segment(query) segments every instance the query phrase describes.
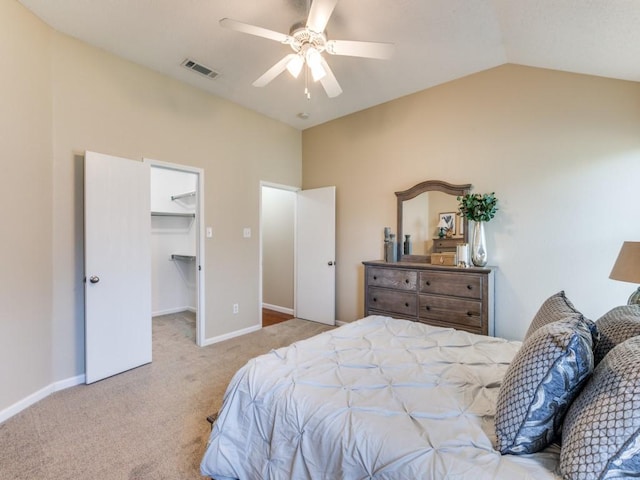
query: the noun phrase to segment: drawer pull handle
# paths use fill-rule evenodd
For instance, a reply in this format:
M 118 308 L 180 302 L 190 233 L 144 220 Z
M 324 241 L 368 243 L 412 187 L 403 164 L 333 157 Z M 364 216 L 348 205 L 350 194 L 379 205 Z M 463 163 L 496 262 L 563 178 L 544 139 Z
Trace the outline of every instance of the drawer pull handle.
M 426 281 L 426 285 L 429 286 L 431 285 L 431 282 L 430 281 Z
M 471 317 L 472 315 L 473 317 L 473 313 L 469 311 L 467 312 L 467 316 Z
M 375 280 L 377 280 L 377 276 L 374 275 L 373 278 Z
M 405 304 L 405 307 L 409 307 L 409 303 L 407 301 Z
M 409 284 L 409 279 L 405 279 L 405 283 L 408 284 Z
M 373 302 L 377 302 L 377 298 L 375 296 L 373 299 Z
M 430 306 L 426 306 L 425 308 L 428 312 L 429 310 L 430 312 L 431 308 Z
M 467 289 L 470 290 L 472 290 L 473 287 L 471 285 L 467 285 Z

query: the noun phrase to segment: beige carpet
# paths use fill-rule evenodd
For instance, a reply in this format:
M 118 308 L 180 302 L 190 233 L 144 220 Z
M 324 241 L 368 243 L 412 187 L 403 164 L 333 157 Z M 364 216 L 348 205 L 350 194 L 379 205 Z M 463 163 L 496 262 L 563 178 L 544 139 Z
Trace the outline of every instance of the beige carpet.
M 252 357 L 327 330 L 328 326 L 295 319 L 240 337 L 203 348 L 197 347 L 194 342 L 195 319 L 191 313 L 155 317 L 153 327 L 153 363 L 87 386 L 82 385 L 56 393 L 0 424 L 0 480 L 171 479 L 200 479 L 199 466 L 210 429 L 205 417 L 219 409 L 225 389 L 233 374 Z

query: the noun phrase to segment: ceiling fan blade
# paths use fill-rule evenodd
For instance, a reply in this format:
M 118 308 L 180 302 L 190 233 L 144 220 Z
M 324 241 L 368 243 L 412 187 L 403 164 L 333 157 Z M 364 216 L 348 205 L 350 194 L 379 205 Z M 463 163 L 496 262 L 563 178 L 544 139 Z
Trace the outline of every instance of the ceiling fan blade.
M 306 24 L 307 28 L 316 33 L 323 33 L 331 15 L 337 3 L 337 0 L 312 0 L 308 18 Z
M 261 37 L 277 41 L 283 43 L 288 43 L 292 37 L 288 35 L 253 25 L 248 24 L 227 18 L 224 18 L 219 21 L 220 26 L 241 32 Z
M 331 54 L 336 55 L 340 55 L 360 57 L 382 59 L 389 59 L 393 54 L 395 47 L 393 43 L 370 42 L 339 40 L 331 40 L 326 43 L 326 51 Z
M 264 87 L 274 79 L 286 69 L 287 65 L 296 54 L 291 53 L 287 55 L 279 61 L 268 70 L 260 77 L 255 81 L 253 82 L 253 86 L 258 87 Z
M 319 80 L 323 87 L 326 93 L 329 98 L 333 98 L 341 94 L 342 90 L 331 69 L 325 59 L 321 57 L 321 63 L 326 73 L 324 77 Z

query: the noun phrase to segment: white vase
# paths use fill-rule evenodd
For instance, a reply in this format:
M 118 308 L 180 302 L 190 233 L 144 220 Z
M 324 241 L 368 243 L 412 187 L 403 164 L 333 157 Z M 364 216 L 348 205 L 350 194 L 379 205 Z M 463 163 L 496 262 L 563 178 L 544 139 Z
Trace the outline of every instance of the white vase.
M 472 236 L 471 249 L 471 260 L 474 265 L 480 267 L 484 267 L 487 263 L 487 258 L 486 241 L 484 229 L 485 222 L 479 221 L 475 222 Z

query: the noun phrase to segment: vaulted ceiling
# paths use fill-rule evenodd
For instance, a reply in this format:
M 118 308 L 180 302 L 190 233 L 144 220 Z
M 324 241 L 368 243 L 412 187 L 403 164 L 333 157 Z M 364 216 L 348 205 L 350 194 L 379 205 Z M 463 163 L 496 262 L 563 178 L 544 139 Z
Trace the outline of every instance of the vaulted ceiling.
M 389 42 L 395 45 L 394 55 L 388 60 L 329 55 L 325 56 L 344 93 L 329 99 L 321 86 L 311 83 L 311 99 L 304 96 L 304 78 L 294 79 L 285 71 L 265 87 L 254 87 L 251 83 L 292 50 L 288 45 L 221 27 L 218 21 L 225 17 L 288 34 L 291 26 L 307 17 L 310 2 L 306 0 L 18 0 L 53 28 L 136 63 L 170 76 L 300 129 L 304 129 L 384 102 L 486 69 L 509 63 L 636 81 L 640 81 L 640 0 L 339 0 L 325 30 L 330 39 Z M 207 78 L 180 65 L 188 57 L 220 74 L 214 79 Z

